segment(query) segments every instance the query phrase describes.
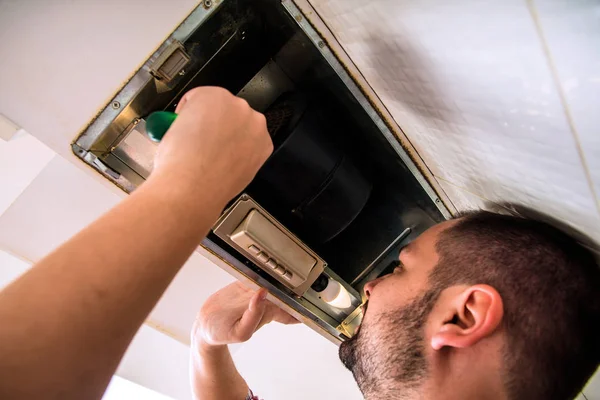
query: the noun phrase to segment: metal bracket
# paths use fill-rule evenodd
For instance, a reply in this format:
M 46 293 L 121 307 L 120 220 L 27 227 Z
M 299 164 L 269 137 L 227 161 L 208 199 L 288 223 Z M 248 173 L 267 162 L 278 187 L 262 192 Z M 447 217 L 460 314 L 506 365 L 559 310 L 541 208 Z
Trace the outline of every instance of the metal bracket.
M 186 73 L 184 69 L 188 64 L 192 58 L 186 53 L 184 46 L 178 41 L 173 41 L 156 59 L 149 68 L 152 75 L 156 78 L 162 81 L 169 82 L 179 75 L 183 75 Z
M 344 335 L 350 338 L 355 335 L 357 329 L 360 325 L 362 321 L 363 317 L 363 310 L 362 305 L 354 310 L 341 324 L 336 327 L 336 330 L 340 332 Z

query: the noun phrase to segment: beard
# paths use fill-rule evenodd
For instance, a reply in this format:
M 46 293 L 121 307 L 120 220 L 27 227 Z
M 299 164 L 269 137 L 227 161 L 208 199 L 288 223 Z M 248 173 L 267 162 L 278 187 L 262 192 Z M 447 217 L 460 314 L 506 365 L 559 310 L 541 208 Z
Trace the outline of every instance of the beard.
M 339 350 L 339 357 L 342 362 L 352 373 L 365 399 L 406 399 L 414 396 L 415 392 L 420 386 L 427 373 L 427 364 L 425 356 L 424 326 L 427 318 L 440 292 L 432 290 L 417 298 L 400 310 L 385 312 L 375 316 L 363 322 L 358 332 L 350 339 L 341 344 Z

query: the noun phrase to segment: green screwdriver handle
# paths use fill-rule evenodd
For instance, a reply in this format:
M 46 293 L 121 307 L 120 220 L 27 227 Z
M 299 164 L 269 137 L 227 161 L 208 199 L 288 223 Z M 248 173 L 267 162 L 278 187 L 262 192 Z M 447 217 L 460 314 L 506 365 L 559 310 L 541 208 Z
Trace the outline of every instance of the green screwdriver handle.
M 146 130 L 147 134 L 152 141 L 158 142 L 162 139 L 177 116 L 177 114 L 172 112 L 166 111 L 157 111 L 152 113 L 147 117 L 146 122 Z

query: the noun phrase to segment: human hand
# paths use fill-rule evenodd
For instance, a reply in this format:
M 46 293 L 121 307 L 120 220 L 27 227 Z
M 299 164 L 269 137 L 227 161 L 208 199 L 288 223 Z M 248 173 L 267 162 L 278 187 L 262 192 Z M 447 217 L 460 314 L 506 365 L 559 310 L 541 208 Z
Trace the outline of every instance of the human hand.
M 212 346 L 225 345 L 247 341 L 256 331 L 269 322 L 275 321 L 286 324 L 299 323 L 296 319 L 266 299 L 267 292 L 264 288 L 256 291 L 246 288 L 241 282 L 236 282 L 225 287 L 209 297 L 202 307 L 198 315 L 192 331 L 192 341 L 199 346 L 205 345 Z
M 251 109 L 246 101 L 233 95 L 225 89 L 214 87 L 200 87 L 187 92 L 178 104 L 176 111 L 178 116 L 159 144 L 151 179 L 155 180 L 164 177 L 172 188 L 174 184 L 186 188 L 198 187 L 205 192 L 208 187 L 212 196 L 217 198 L 224 204 L 246 187 L 274 149 L 267 130 L 265 116 Z

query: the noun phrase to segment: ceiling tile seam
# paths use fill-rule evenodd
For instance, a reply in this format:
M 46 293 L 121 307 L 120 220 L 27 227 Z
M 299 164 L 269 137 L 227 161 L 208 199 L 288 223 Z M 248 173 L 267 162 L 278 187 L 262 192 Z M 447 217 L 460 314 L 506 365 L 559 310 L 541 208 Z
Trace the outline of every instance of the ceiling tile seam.
M 532 19 L 545 57 L 555 86 L 569 126 L 570 131 L 573 137 L 575 144 L 585 176 L 596 206 L 597 215 L 600 216 L 600 198 L 596 192 L 595 187 L 582 145 L 579 136 L 573 116 L 567 101 L 565 92 L 560 80 L 557 68 L 544 33 L 538 11 L 533 0 L 525 0 L 527 7 Z
M 181 337 L 180 335 L 176 334 L 168 329 L 162 324 L 157 322 L 151 318 L 147 318 L 144 322 L 144 326 L 145 325 L 167 336 L 188 347 L 190 347 L 190 342 L 189 337 L 187 340 Z
M 0 216 L 1 216 L 13 206 L 27 189 L 38 177 L 41 173 L 41 172 L 45 170 L 52 160 L 56 157 L 56 153 L 54 153 L 48 160 L 43 167 L 39 169 L 35 175 L 29 182 L 10 203 L 4 210 L 5 211 L 0 212 Z
M 1 245 L 0 246 L 0 251 L 2 251 L 17 259 L 26 263 L 30 265 L 28 266 L 31 267 L 35 264 L 35 262 L 24 256 L 17 254 L 13 251 L 12 250 Z
M 29 188 L 34 181 L 38 178 L 42 171 L 44 171 L 50 163 L 56 157 L 56 153 L 49 158 L 49 159 L 43 167 L 39 169 L 39 170 L 35 175 L 29 182 L 20 192 L 10 203 L 3 212 L 0 212 L 0 216 L 1 216 L 11 208 L 28 188 Z
M 410 145 L 413 151 L 406 151 L 410 158 L 414 157 L 419 159 L 418 163 L 415 159 L 413 162 L 417 168 L 422 167 L 426 168 L 429 175 L 431 177 L 435 180 L 436 176 L 422 157 L 408 135 L 390 111 L 379 95 L 348 53 L 339 38 L 318 11 L 316 7 L 314 7 L 311 0 L 305 1 L 314 13 L 320 19 L 337 42 L 347 58 L 353 65 L 357 72 L 368 86 L 373 94 L 377 99 L 385 110 L 395 123 Z M 458 211 L 454 204 L 440 185 L 433 185 L 433 182 L 428 182 L 434 191 L 442 191 L 446 198 L 452 205 L 455 211 Z M 425 181 L 430 181 L 423 173 Z M 451 215 L 454 211 L 447 207 Z M 356 84 L 360 88 L 361 84 Z M 394 129 L 390 131 L 394 134 Z M 370 98 L 366 94 L 365 97 Z M 400 138 L 397 139 L 401 143 Z
M 453 199 L 452 198 L 446 191 L 441 184 L 439 184 L 440 190 L 443 191 L 446 196 L 446 197 L 456 211 L 456 213 L 452 213 L 452 210 L 451 212 L 453 216 L 460 212 L 459 207 L 455 204 Z M 434 175 L 434 177 L 438 182 L 441 180 L 438 176 Z

